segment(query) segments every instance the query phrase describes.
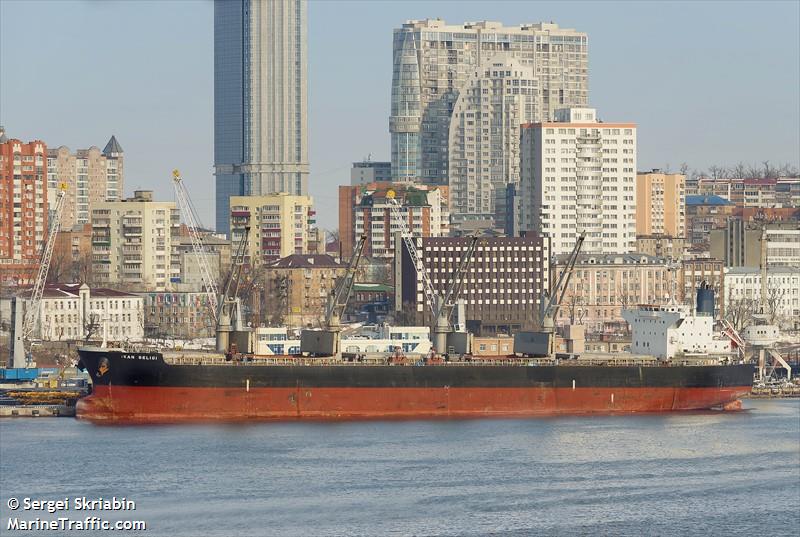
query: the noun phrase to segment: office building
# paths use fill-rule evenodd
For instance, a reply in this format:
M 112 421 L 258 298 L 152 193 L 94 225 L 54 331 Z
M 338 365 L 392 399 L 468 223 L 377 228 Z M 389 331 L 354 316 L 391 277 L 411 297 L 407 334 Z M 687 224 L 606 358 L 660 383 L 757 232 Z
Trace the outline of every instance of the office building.
M 539 112 L 530 121 L 551 121 L 557 108 L 586 105 L 588 101 L 588 39 L 586 34 L 551 23 L 528 24 L 512 27 L 488 21 L 450 25 L 440 19 L 411 20 L 393 31 L 393 70 L 390 120 L 392 176 L 394 180 L 420 180 L 426 183 L 447 185 L 449 177 L 449 137 L 452 113 L 467 81 L 490 62 L 511 60 L 531 71 L 536 80 L 534 110 Z
M 472 259 L 465 272 L 459 299 L 463 300 L 465 317 L 462 321 L 467 329 L 477 335 L 511 334 L 517 331 L 537 328 L 539 305 L 544 291 L 549 289 L 549 241 L 543 237 L 529 234 L 521 237 L 483 237 L 478 241 Z M 426 272 L 436 293 L 442 297 L 450 285 L 452 277 L 472 239 L 467 237 L 427 237 L 416 240 L 416 247 L 423 265 L 415 267 L 407 248 L 403 244 L 401 252 L 395 259 L 395 316 L 404 315 L 406 324 L 432 326 L 432 315 L 425 296 L 421 272 Z M 460 322 L 454 313 L 453 323 Z
M 636 175 L 636 235 L 668 235 L 674 237 L 685 237 L 685 175 L 664 173 L 659 170 L 655 169 L 649 172 L 641 172 Z
M 309 170 L 307 136 L 307 0 L 230 0 L 214 2 L 214 116 L 216 195 L 216 227 L 218 232 L 229 233 L 230 196 L 265 195 L 282 192 L 298 195 L 306 195 Z
M 44 142 L 36 140 L 27 143 L 6 136 L 4 130 L 0 126 L 0 283 L 19 284 L 30 283 L 35 277 L 42 248 L 48 233 L 48 196 L 46 180 L 48 171 L 47 166 L 47 148 Z
M 172 264 L 172 240 L 179 230 L 179 212 L 174 202 L 158 202 L 153 200 L 152 191 L 134 191 L 134 197 L 125 200 L 99 202 L 91 207 L 92 241 L 92 276 L 98 284 L 123 284 L 134 290 L 147 290 L 162 291 L 171 289 L 171 285 L 179 277 L 179 267 Z
M 582 231 L 587 234 L 581 251 L 588 253 L 629 253 L 635 248 L 636 220 L 636 125 L 632 123 L 605 123 L 598 121 L 595 109 L 587 108 L 558 109 L 553 122 L 527 124 L 522 127 L 522 230 L 535 230 L 551 237 L 553 255 L 570 253 Z
M 102 151 L 96 145 L 86 149 L 80 149 L 73 153 L 65 145 L 48 151 L 48 162 L 47 185 L 51 211 L 57 198 L 58 187 L 62 184 L 66 186 L 66 197 L 62 216 L 60 229 L 68 231 L 90 222 L 90 208 L 99 202 L 110 201 L 118 201 L 123 198 L 124 178 L 124 151 L 113 134 Z
M 230 198 L 231 251 L 235 254 L 244 234 L 248 232 L 245 264 L 256 267 L 293 254 L 308 253 L 310 238 L 316 238 L 316 221 L 312 198 L 308 196 L 299 196 L 280 193 L 271 195 L 257 196 L 235 196 Z
M 711 256 L 724 262 L 726 267 L 760 267 L 762 227 L 766 227 L 767 245 L 767 261 L 769 267 L 800 267 L 800 221 L 789 221 L 764 223 L 758 222 L 747 222 L 741 218 L 730 217 L 722 227 L 710 231 L 710 250 Z
M 787 330 L 797 330 L 800 326 L 800 266 L 769 267 L 767 271 L 767 294 L 765 308 L 765 312 L 769 317 L 769 321 L 777 324 Z M 760 311 L 761 289 L 761 270 L 758 266 L 726 267 L 724 271 L 725 288 L 724 301 L 726 310 L 735 309 L 740 316 L 744 312 L 745 322 L 750 322 L 752 314 Z

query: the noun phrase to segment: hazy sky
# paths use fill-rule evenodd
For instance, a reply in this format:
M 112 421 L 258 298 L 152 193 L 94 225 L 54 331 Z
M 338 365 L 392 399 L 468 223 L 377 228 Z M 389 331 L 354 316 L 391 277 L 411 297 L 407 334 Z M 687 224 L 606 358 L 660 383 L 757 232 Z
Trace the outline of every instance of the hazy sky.
M 439 17 L 451 23 L 495 19 L 508 25 L 548 20 L 589 33 L 590 103 L 605 121 L 632 121 L 638 123 L 638 168 L 677 167 L 685 161 L 692 167 L 762 161 L 800 163 L 800 1 L 771 2 L 633 2 L 357 1 L 309 0 L 309 135 L 311 170 L 310 186 L 322 227 L 336 227 L 337 184 L 348 184 L 350 163 L 371 154 L 374 160 L 389 160 L 388 120 L 392 64 L 392 30 L 406 20 Z M 170 170 L 180 168 L 205 225 L 213 225 L 213 6 L 211 1 L 77 1 L 0 0 L 0 122 L 11 136 L 25 140 L 39 138 L 51 146 L 66 145 L 72 149 L 104 145 L 114 133 L 125 150 L 125 194 L 137 188 L 154 189 L 158 198 L 173 199 Z

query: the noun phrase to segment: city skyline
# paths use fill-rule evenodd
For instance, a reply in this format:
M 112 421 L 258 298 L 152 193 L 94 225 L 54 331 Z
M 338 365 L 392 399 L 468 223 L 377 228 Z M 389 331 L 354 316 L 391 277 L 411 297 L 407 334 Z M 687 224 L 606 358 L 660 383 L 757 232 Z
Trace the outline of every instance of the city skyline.
M 691 168 L 762 162 L 798 164 L 800 110 L 796 90 L 800 76 L 797 36 L 798 3 L 732 3 L 722 12 L 716 3 L 654 4 L 520 3 L 379 3 L 310 1 L 309 6 L 309 116 L 310 192 L 318 206 L 321 227 L 336 228 L 336 186 L 348 183 L 350 164 L 372 153 L 373 160 L 389 160 L 392 31 L 407 20 L 439 17 L 451 24 L 477 20 L 499 21 L 506 25 L 552 21 L 588 34 L 591 44 L 589 105 L 603 111 L 602 119 L 634 121 L 639 126 L 639 169 L 669 165 L 675 171 L 684 160 Z M 205 226 L 213 226 L 213 2 L 169 3 L 0 2 L 0 119 L 10 137 L 26 140 L 40 138 L 50 146 L 84 147 L 113 133 L 126 144 L 126 197 L 136 188 L 153 188 L 159 201 L 173 200 L 170 169 L 181 168 Z M 35 15 L 41 23 L 35 27 L 13 24 L 14 20 Z M 90 59 L 76 76 L 75 61 L 57 61 L 59 57 Z M 345 32 L 342 27 L 358 18 L 358 32 Z M 136 28 L 146 23 L 150 31 L 146 40 Z M 59 110 L 61 120 L 53 123 L 51 110 Z M 749 20 L 767 20 L 770 24 L 753 26 Z M 73 33 L 55 32 L 63 27 L 73 28 Z M 124 28 L 112 23 L 125 19 Z

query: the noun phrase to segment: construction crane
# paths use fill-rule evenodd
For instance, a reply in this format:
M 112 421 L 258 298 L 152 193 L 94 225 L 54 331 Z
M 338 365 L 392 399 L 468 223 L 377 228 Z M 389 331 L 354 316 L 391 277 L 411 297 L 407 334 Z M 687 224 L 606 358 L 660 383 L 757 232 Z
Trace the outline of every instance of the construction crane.
M 20 333 L 15 333 L 13 339 L 14 343 L 11 363 L 12 367 L 20 368 L 29 366 L 32 362 L 32 358 L 25 344 L 30 341 L 36 322 L 36 318 L 40 316 L 41 303 L 58 231 L 60 228 L 66 197 L 67 183 L 59 183 L 57 198 L 49 224 L 47 239 L 43 244 L 42 250 L 40 255 L 38 272 L 31 291 L 30 300 L 25 310 Z M 21 308 L 15 308 L 18 315 Z
M 453 310 L 457 302 L 464 280 L 463 276 L 473 256 L 478 240 L 478 235 L 472 235 L 469 246 L 464 250 L 459 263 L 451 278 L 447 289 L 444 295 L 438 302 L 435 308 L 434 321 L 434 351 L 441 353 L 446 353 L 448 348 L 447 341 L 448 335 L 453 331 L 451 320 Z
M 228 352 L 230 345 L 230 333 L 242 329 L 241 310 L 238 295 L 242 270 L 246 256 L 250 226 L 242 228 L 243 233 L 231 263 L 231 268 L 225 283 L 223 291 L 218 302 L 216 337 L 216 348 L 218 352 Z
M 178 169 L 172 171 L 175 192 L 180 211 L 188 228 L 193 251 L 198 261 L 204 289 L 207 297 L 208 306 L 215 323 L 218 319 L 218 296 L 219 292 L 210 267 L 208 256 L 199 233 L 200 225 L 196 211 Z

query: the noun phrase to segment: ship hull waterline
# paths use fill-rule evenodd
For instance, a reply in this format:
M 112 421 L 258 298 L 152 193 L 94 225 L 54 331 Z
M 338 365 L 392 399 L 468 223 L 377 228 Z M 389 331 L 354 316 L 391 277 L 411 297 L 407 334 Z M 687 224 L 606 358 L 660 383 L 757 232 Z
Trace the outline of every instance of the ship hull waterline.
M 100 423 L 149 423 L 319 420 L 467 418 L 494 417 L 530 417 L 575 414 L 616 414 L 691 411 L 737 407 L 738 400 L 752 390 L 752 365 L 641 367 L 432 365 L 424 366 L 305 365 L 289 366 L 263 365 L 170 365 L 158 354 L 89 352 L 81 351 L 81 359 L 93 380 L 93 393 L 77 402 L 77 418 Z

